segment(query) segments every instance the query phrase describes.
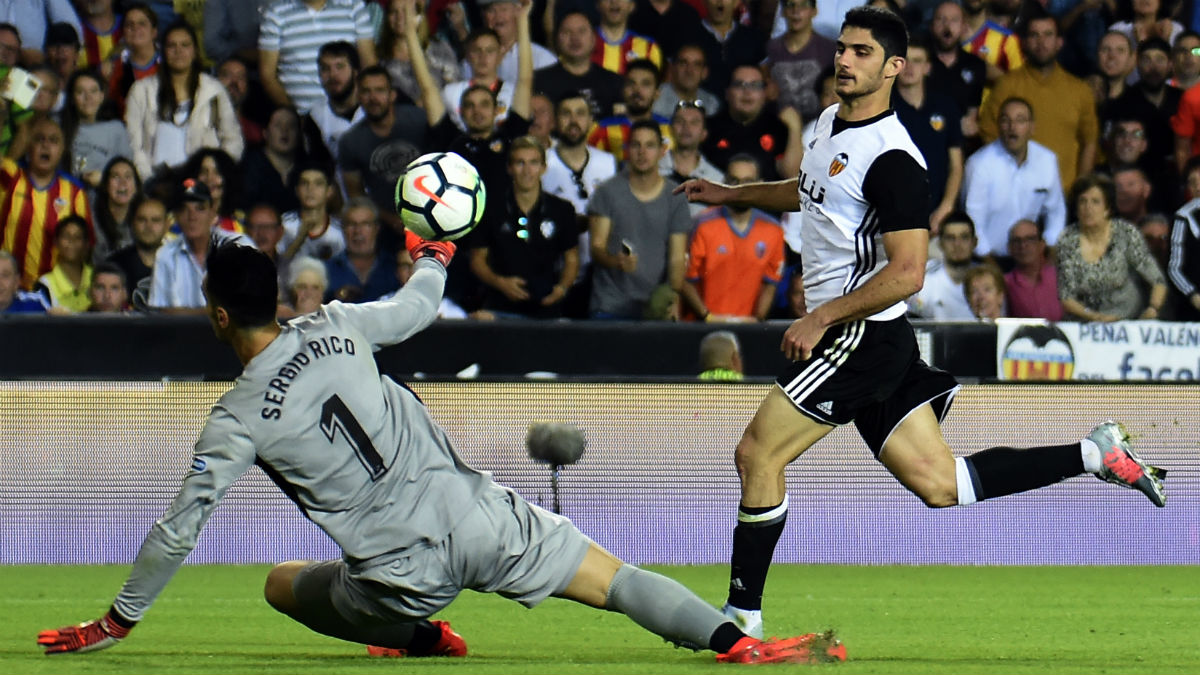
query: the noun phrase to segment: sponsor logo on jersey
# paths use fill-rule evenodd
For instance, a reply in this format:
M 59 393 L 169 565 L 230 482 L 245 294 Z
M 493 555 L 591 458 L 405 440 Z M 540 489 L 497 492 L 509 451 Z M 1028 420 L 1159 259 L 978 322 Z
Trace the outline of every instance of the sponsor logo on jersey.
M 831 162 L 829 168 L 828 173 L 831 178 L 836 176 L 842 172 L 845 169 L 849 162 L 849 156 L 845 153 L 838 153 Z
M 807 173 L 801 170 L 799 177 L 799 191 L 804 195 L 808 197 L 813 204 L 823 204 L 825 193 L 825 189 L 819 186 L 815 179 L 810 179 Z

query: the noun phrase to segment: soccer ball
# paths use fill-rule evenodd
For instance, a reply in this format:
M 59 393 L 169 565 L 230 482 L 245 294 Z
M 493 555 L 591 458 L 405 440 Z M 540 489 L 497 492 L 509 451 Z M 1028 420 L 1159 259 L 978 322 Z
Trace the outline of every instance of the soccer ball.
M 397 183 L 395 191 L 395 208 L 406 228 L 426 240 L 445 241 L 458 239 L 469 233 L 481 220 L 486 201 L 485 187 L 475 167 L 458 154 L 450 152 L 435 152 L 420 156 L 408 165 L 404 175 Z

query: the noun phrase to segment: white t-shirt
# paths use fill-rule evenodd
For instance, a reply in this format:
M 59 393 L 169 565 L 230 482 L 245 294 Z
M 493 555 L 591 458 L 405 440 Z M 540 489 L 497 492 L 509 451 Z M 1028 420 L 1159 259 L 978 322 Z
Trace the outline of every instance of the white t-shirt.
M 156 167 L 162 164 L 172 167 L 182 166 L 187 160 L 186 144 L 187 124 L 191 109 L 191 101 L 187 101 L 178 105 L 172 121 L 159 120 L 155 135 L 151 164 Z
M 324 231 L 316 235 L 310 233 L 307 240 L 299 249 L 296 255 L 309 257 L 324 261 L 337 255 L 345 249 L 345 242 L 340 220 L 335 217 L 331 217 Z M 301 227 L 301 218 L 298 211 L 288 211 L 281 216 L 284 233 L 277 247 L 277 252 L 282 255 L 296 238 Z

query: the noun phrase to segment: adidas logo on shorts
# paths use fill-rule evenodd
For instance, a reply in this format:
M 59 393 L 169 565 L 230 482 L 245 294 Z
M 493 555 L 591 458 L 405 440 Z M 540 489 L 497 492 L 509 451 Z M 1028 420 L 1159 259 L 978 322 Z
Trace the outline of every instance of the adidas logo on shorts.
M 826 401 L 816 405 L 817 409 L 826 414 L 832 414 L 832 401 Z

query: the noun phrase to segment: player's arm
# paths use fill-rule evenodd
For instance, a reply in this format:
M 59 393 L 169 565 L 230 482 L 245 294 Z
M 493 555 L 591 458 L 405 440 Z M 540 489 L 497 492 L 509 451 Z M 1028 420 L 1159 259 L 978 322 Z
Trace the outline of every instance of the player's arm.
M 38 633 L 38 644 L 43 646 L 47 654 L 92 651 L 114 646 L 140 621 L 197 543 L 200 532 L 230 486 L 255 460 L 255 451 L 244 426 L 219 404 L 213 411 L 196 445 L 193 461 L 173 502 L 164 515 L 154 524 L 141 545 L 130 575 L 106 614 L 98 620 Z
M 674 190 L 675 194 L 683 193 L 690 202 L 699 202 L 712 205 L 726 205 L 744 208 L 750 207 L 776 213 L 796 211 L 801 209 L 798 177 L 786 180 L 771 182 L 764 182 L 735 186 L 729 186 L 702 179 L 693 179 L 686 181 Z
M 419 22 L 424 20 L 424 16 L 416 11 L 416 3 L 401 3 L 406 16 L 406 20 L 403 38 L 406 44 L 410 57 L 413 73 L 421 91 L 422 104 L 425 109 L 428 123 L 432 128 L 445 116 L 446 112 L 441 93 L 429 69 L 427 60 L 421 46 L 418 32 Z

